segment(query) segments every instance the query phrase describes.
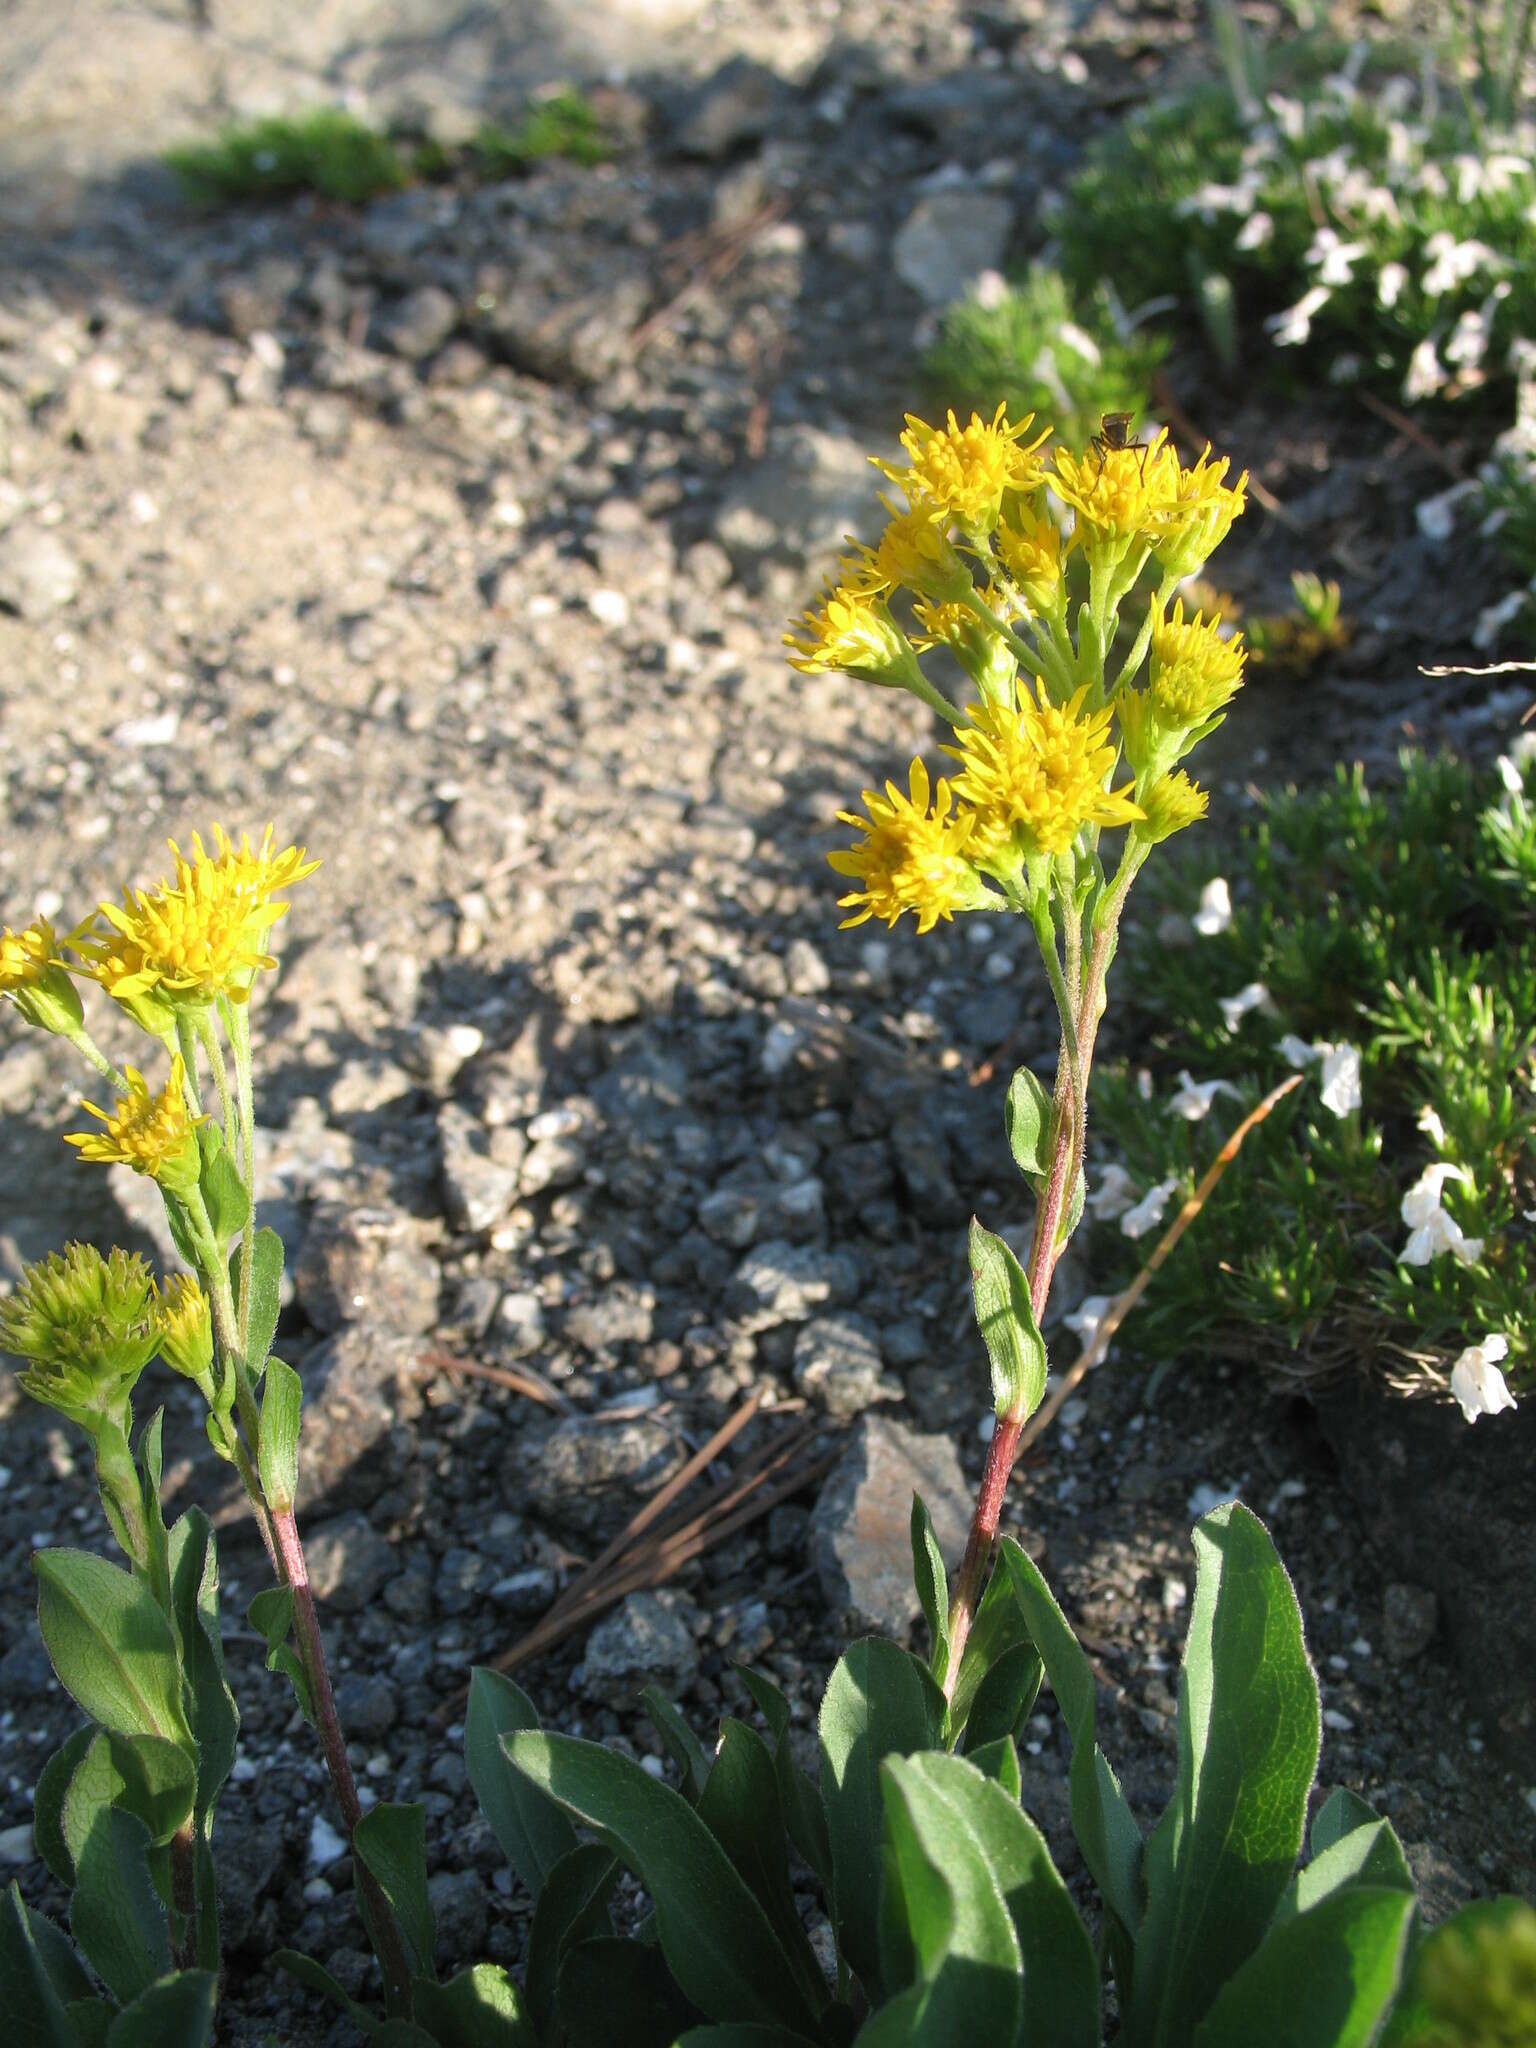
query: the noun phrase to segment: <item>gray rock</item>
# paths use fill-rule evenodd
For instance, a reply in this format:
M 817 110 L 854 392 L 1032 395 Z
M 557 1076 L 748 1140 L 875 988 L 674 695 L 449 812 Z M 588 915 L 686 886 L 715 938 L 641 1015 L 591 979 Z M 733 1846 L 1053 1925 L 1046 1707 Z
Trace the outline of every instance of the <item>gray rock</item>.
M 802 1326 L 796 1337 L 794 1351 L 794 1378 L 801 1391 L 818 1400 L 835 1419 L 850 1419 L 878 1402 L 901 1398 L 901 1389 L 884 1378 L 880 1348 L 873 1326 L 857 1315 L 843 1314 L 816 1318 Z
M 768 129 L 782 84 L 774 72 L 746 57 L 735 57 L 724 64 L 686 103 L 674 132 L 674 146 L 683 155 L 718 161 L 762 140 Z
M 477 1551 L 455 1546 L 445 1553 L 439 1566 L 435 1588 L 438 1607 L 447 1615 L 464 1615 L 478 1605 L 496 1574 L 492 1562 Z
M 512 1357 L 530 1356 L 541 1348 L 545 1340 L 544 1306 L 537 1294 L 527 1290 L 514 1290 L 503 1296 L 496 1314 L 495 1328 L 506 1349 Z
M 382 1737 L 395 1723 L 399 1711 L 394 1689 L 389 1680 L 381 1674 L 352 1672 L 341 1676 L 336 1683 L 335 1696 L 338 1717 L 347 1739 L 370 1740 Z
M 513 1206 L 526 1149 L 524 1134 L 514 1125 L 488 1130 L 481 1121 L 457 1103 L 447 1102 L 438 1111 L 437 1126 L 442 1155 L 442 1187 L 448 1218 L 455 1228 L 477 1234 L 492 1230 Z
M 649 1343 L 653 1333 L 655 1296 L 651 1290 L 616 1282 L 593 1300 L 576 1305 L 565 1317 L 565 1335 L 584 1349 L 600 1356 L 613 1354 L 620 1346 Z
M 698 1654 L 692 1632 L 675 1609 L 651 1592 L 628 1595 L 620 1607 L 597 1625 L 589 1639 L 583 1663 L 571 1674 L 571 1691 L 614 1706 L 630 1706 L 643 1687 L 653 1684 L 669 1699 L 676 1700 L 688 1692 L 698 1674 Z
M 746 1250 L 759 1234 L 763 1213 L 763 1190 L 749 1186 L 730 1185 L 715 1189 L 700 1202 L 698 1212 L 699 1226 L 715 1241 L 737 1250 Z
M 429 285 L 413 291 L 379 317 L 378 326 L 384 345 L 409 361 L 420 361 L 436 352 L 448 338 L 458 323 L 459 307 L 452 295 L 438 287 Z
M 472 1871 L 439 1871 L 428 1879 L 428 1898 L 436 1923 L 437 1938 L 442 1955 L 456 1962 L 467 1962 L 480 1956 L 485 1940 L 488 1921 L 488 1908 L 485 1885 L 479 1875 Z
M 321 1330 L 334 1331 L 349 1323 L 363 1322 L 396 1332 L 426 1332 L 437 1320 L 440 1277 L 438 1265 L 416 1241 L 409 1219 L 394 1210 L 319 1204 L 311 1219 L 295 1274 L 297 1296 L 307 1315 Z
M 790 942 L 785 958 L 785 964 L 789 988 L 796 996 L 814 996 L 824 992 L 831 986 L 831 974 L 819 951 L 807 938 L 798 937 Z
M 716 537 L 738 563 L 781 551 L 813 564 L 836 556 L 850 531 L 857 531 L 869 521 L 875 481 L 864 439 L 798 422 L 770 430 L 765 454 L 726 495 L 716 522 Z
M 827 1251 L 774 1239 L 756 1247 L 739 1266 L 728 1287 L 725 1306 L 749 1335 L 788 1323 L 805 1321 L 819 1307 L 847 1305 L 857 1298 L 861 1279 L 856 1259 L 849 1251 Z
M 576 1140 L 567 1135 L 542 1138 L 530 1147 L 522 1164 L 519 1183 L 524 1194 L 532 1195 L 573 1185 L 580 1180 L 585 1164 L 585 1152 Z
M 971 1494 L 952 1441 L 946 1436 L 920 1434 L 893 1420 L 865 1416 L 845 1453 L 825 1482 L 811 1517 L 811 1552 L 825 1598 L 835 1611 L 852 1616 L 854 1624 L 902 1639 L 921 1611 L 912 1582 L 910 1520 L 913 1491 L 922 1494 L 947 1564 L 953 1568 L 963 1549 L 972 1510 Z
M 69 604 L 79 592 L 81 573 L 79 564 L 53 531 L 13 526 L 0 539 L 0 607 L 29 620 L 40 620 Z
M 403 1570 L 384 1587 L 382 1597 L 385 1608 L 400 1620 L 409 1624 L 423 1624 L 431 1620 L 434 1612 L 431 1569 L 426 1557 L 418 1555 L 409 1559 Z
M 305 1539 L 306 1562 L 314 1596 L 340 1613 L 356 1613 L 367 1607 L 400 1569 L 391 1546 L 361 1512 L 353 1511 L 311 1528 Z
M 1411 1662 L 1421 1655 L 1434 1639 L 1439 1625 L 1439 1603 L 1436 1593 L 1430 1588 L 1390 1581 L 1384 1589 L 1382 1617 L 1382 1651 L 1388 1660 L 1396 1664 Z
M 555 1426 L 522 1476 L 529 1505 L 552 1522 L 589 1530 L 595 1506 L 612 1498 L 631 1513 L 639 1503 L 637 1497 L 662 1483 L 682 1461 L 672 1434 L 662 1423 L 645 1415 L 612 1422 L 584 1416 L 570 1416 Z
M 943 307 L 960 298 L 983 272 L 1000 268 L 1013 227 L 1013 207 L 999 195 L 957 188 L 932 192 L 918 202 L 895 237 L 892 249 L 893 264 L 900 278 L 930 306 Z
M 226 1955 L 240 1950 L 251 1937 L 257 1907 L 262 1897 L 277 1880 L 286 1858 L 284 1827 L 276 1820 L 259 1821 L 238 1799 L 226 1796 L 216 1811 L 214 1845 L 217 1879 L 220 1934 Z
M 620 366 L 627 354 L 629 334 L 643 316 L 650 299 L 650 282 L 642 268 L 610 248 L 603 249 L 603 266 L 584 279 L 572 275 L 569 263 L 552 258 L 542 265 L 533 249 L 506 284 L 486 318 L 486 343 L 515 368 L 552 383 L 583 385 L 603 380 Z
M 31 1822 L 24 1822 L 0 1831 L 0 1866 L 16 1868 L 29 1864 L 37 1854 L 34 1842 L 34 1832 Z
M 552 1566 L 534 1565 L 508 1574 L 491 1585 L 489 1596 L 496 1605 L 514 1617 L 531 1618 L 543 1613 L 553 1602 L 558 1588 L 557 1573 Z
M 56 1683 L 53 1668 L 36 1622 L 29 1618 L 24 1625 L 24 1632 L 0 1660 L 0 1696 L 13 1706 L 41 1700 Z

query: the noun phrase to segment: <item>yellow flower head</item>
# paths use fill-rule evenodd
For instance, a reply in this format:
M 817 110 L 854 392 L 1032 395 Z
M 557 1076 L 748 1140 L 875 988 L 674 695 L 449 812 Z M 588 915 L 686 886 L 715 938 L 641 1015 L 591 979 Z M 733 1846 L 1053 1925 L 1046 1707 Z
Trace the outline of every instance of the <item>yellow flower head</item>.
M 194 834 L 190 861 L 170 842 L 176 876 L 147 892 L 124 890 L 123 906 L 103 902 L 95 919 L 70 941 L 94 977 L 150 1030 L 162 1035 L 179 1009 L 205 1008 L 220 996 L 244 1003 L 258 970 L 277 967 L 266 945 L 270 929 L 289 909 L 277 893 L 313 873 L 320 864 L 295 847 L 273 853 L 271 824 L 254 851 L 247 835 L 236 850 L 220 826 L 214 828 L 215 851 L 211 856 Z
M 0 927 L 0 995 L 8 996 L 32 1025 L 69 1036 L 83 1025 L 83 1008 L 60 953 L 51 924 L 40 916 L 19 932 Z
M 881 684 L 910 687 L 914 674 L 921 680 L 914 653 L 878 591 L 842 585 L 828 591 L 819 608 L 802 614 L 802 632 L 785 634 L 783 643 L 795 651 L 789 664 L 803 674 L 842 672 Z
M 1205 817 L 1208 806 L 1208 796 L 1181 770 L 1175 770 L 1159 779 L 1143 792 L 1140 800 L 1145 817 L 1131 828 L 1135 837 L 1155 846 Z
M 160 1355 L 169 1368 L 196 1384 L 213 1406 L 216 1392 L 213 1374 L 213 1337 L 210 1304 L 197 1280 L 191 1274 L 179 1273 L 168 1283 L 159 1308 L 156 1325 Z
M 169 1081 L 161 1094 L 152 1095 L 141 1074 L 131 1067 L 126 1069 L 129 1093 L 110 1113 L 87 1101 L 81 1104 L 106 1127 L 98 1132 L 67 1134 L 65 1142 L 78 1147 L 82 1159 L 107 1164 L 122 1163 L 153 1179 L 171 1193 L 184 1196 L 197 1184 L 200 1171 L 200 1150 L 195 1128 L 207 1118 L 189 1116 L 185 1099 L 185 1070 L 180 1053 L 173 1056 Z
M 93 1245 L 75 1243 L 26 1268 L 16 1290 L 0 1303 L 0 1347 L 30 1361 L 19 1382 L 30 1395 L 88 1427 L 106 1417 L 121 1420 L 130 1391 L 157 1348 L 154 1281 L 142 1259 L 116 1248 L 105 1260 Z
M 1198 572 L 1226 537 L 1235 519 L 1245 510 L 1248 472 L 1244 471 L 1233 487 L 1224 483 L 1231 459 L 1223 457 L 1216 465 L 1209 464 L 1209 443 L 1191 469 L 1179 469 L 1168 527 L 1154 550 L 1165 573 L 1180 579 Z
M 955 796 L 976 815 L 972 857 L 1001 873 L 1015 873 L 1027 858 L 1066 851 L 1083 825 L 1120 826 L 1140 818 L 1141 811 L 1128 795 L 1130 784 L 1114 792 L 1103 787 L 1115 764 L 1117 748 L 1108 735 L 1112 706 L 1086 713 L 1087 684 L 1062 707 L 1052 706 L 1040 681 L 1038 701 L 1022 689 L 1011 703 L 971 705 L 967 725 L 956 730 L 957 747 L 944 749 L 963 766 L 954 783 Z
M 1011 493 L 1027 493 L 1035 488 L 1044 474 L 1036 452 L 1049 437 L 1049 428 L 1027 443 L 1023 439 L 1034 422 L 1031 413 L 1015 425 L 1007 420 L 1005 406 L 1000 403 L 990 424 L 974 413 L 963 428 L 951 409 L 943 427 L 936 428 L 909 414 L 900 443 L 910 462 L 904 469 L 877 461 L 877 467 L 900 486 L 914 505 L 931 505 L 969 534 L 986 535 L 995 528 L 1006 497 Z
M 913 611 L 923 633 L 913 644 L 922 652 L 940 644 L 948 649 L 983 696 L 989 699 L 1009 696 L 1017 673 L 1017 662 L 1005 638 L 966 604 L 930 602 L 918 599 Z M 1008 593 L 990 585 L 980 596 L 993 615 L 1006 620 L 1012 607 Z
M 858 881 L 860 888 L 839 900 L 839 907 L 854 912 L 842 922 L 845 929 L 878 917 L 891 927 L 909 910 L 916 915 L 919 935 L 961 910 L 997 907 L 966 854 L 973 821 L 967 816 L 952 816 L 952 795 L 948 782 L 941 779 L 934 793 L 922 759 L 913 759 L 909 775 L 910 796 L 888 781 L 885 795 L 864 791 L 867 819 L 850 812 L 839 812 L 839 819 L 864 834 L 863 843 L 827 856 L 834 871 Z
M 996 530 L 995 547 L 1008 575 L 1017 583 L 1033 612 L 1053 616 L 1059 607 L 1063 590 L 1063 554 L 1060 530 L 1048 512 L 1021 503 L 1012 518 L 1004 517 Z
M 897 513 L 885 498 L 881 500 L 891 518 L 875 549 L 860 545 L 857 556 L 843 564 L 870 591 L 904 587 L 938 602 L 959 602 L 972 587 L 971 576 L 947 535 L 947 519 L 936 506 L 920 502 Z
M 1151 443 L 1123 448 L 1091 447 L 1080 460 L 1062 448 L 1056 451 L 1056 474 L 1050 479 L 1053 491 L 1078 514 L 1078 537 L 1091 557 L 1101 551 L 1117 558 L 1138 540 L 1149 546 L 1166 535 L 1176 499 L 1179 464 L 1161 429 Z
M 1171 734 L 1198 730 L 1201 737 L 1241 685 L 1246 654 L 1239 635 L 1223 639 L 1218 617 L 1206 624 L 1199 613 L 1186 624 L 1182 600 L 1178 599 L 1170 617 L 1155 612 L 1151 637 L 1149 698 L 1152 715 L 1163 730 Z

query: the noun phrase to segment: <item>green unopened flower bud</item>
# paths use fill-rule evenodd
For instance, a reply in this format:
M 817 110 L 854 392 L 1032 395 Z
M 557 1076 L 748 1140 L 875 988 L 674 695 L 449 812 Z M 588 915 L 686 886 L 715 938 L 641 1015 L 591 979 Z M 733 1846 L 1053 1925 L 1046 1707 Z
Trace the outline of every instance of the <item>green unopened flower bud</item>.
M 133 1387 L 159 1345 L 154 1282 L 142 1258 L 115 1248 L 105 1260 L 95 1246 L 74 1243 L 25 1269 L 20 1285 L 0 1305 L 0 1347 L 30 1362 L 19 1378 L 24 1391 L 90 1430 L 104 1417 L 120 1423 Z
M 219 1408 L 219 1390 L 214 1373 L 213 1331 L 209 1301 L 195 1278 L 182 1272 L 169 1282 L 158 1312 L 157 1328 L 160 1356 L 172 1370 L 196 1384 L 211 1408 Z
M 963 603 L 932 604 L 919 601 L 914 611 L 926 637 L 917 643 L 920 649 L 940 644 L 948 648 L 986 702 L 1011 703 L 1019 665 L 1004 637 Z M 997 609 L 997 596 L 989 590 L 983 597 L 990 608 Z
M 47 921 L 40 916 L 20 932 L 0 928 L 0 994 L 9 996 L 26 1020 L 39 1028 L 73 1039 L 83 1028 L 83 1005 L 57 948 L 54 932 Z
M 1154 782 L 1140 793 L 1138 800 L 1145 816 L 1131 827 L 1134 836 L 1150 844 L 1158 844 L 1203 818 L 1207 813 L 1208 797 L 1182 770 L 1176 770 Z

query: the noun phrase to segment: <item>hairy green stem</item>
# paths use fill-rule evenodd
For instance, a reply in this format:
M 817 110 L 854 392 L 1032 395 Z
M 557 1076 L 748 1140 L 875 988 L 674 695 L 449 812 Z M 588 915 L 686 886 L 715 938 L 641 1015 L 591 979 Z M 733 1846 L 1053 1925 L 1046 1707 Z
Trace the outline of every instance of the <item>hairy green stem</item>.
M 241 1235 L 238 1307 L 242 1357 L 248 1349 L 255 1225 L 255 1134 L 253 1078 L 247 1006 L 225 1001 L 223 1011 L 234 1057 L 238 1095 L 242 1182 L 247 1199 L 247 1213 Z

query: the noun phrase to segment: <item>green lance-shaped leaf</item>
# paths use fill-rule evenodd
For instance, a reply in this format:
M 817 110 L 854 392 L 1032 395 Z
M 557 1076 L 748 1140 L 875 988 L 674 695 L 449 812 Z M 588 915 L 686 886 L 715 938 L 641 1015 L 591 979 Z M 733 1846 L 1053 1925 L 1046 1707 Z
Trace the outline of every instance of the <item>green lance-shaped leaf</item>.
M 696 1805 L 710 1774 L 711 1763 L 709 1755 L 679 1709 L 654 1686 L 647 1686 L 640 1694 L 640 1703 L 681 1775 L 683 1795 Z
M 1360 1885 L 1393 1888 L 1413 1894 L 1416 1887 L 1401 1846 L 1389 1822 L 1378 1816 L 1355 1795 L 1340 1787 L 1328 1798 L 1314 1820 L 1310 1833 L 1311 1861 L 1293 1877 L 1276 1908 L 1272 1924 L 1278 1925 L 1300 1913 L 1311 1911 L 1329 1897 L 1346 1888 Z
M 281 1286 L 284 1263 L 284 1245 L 277 1232 L 265 1226 L 254 1234 L 246 1363 L 253 1380 L 260 1380 L 275 1338 L 281 1305 Z
M 381 1888 L 412 1950 L 414 1972 L 433 1978 L 436 1934 L 435 1915 L 429 1898 L 426 1853 L 425 1807 L 419 1804 L 381 1802 L 364 1815 L 353 1830 L 352 1848 Z
M 63 1834 L 62 1821 L 63 1802 L 74 1773 L 99 1732 L 93 1724 L 75 1730 L 66 1742 L 48 1761 L 39 1777 L 33 1804 L 33 1827 L 35 1847 L 53 1876 L 68 1888 L 73 1888 L 75 1872 Z
M 84 1955 L 109 1992 L 126 2005 L 172 1968 L 165 1908 L 156 1892 L 148 1867 L 149 1831 L 136 1815 L 112 1803 L 121 1788 L 121 1778 L 112 1756 L 110 1735 L 101 1733 L 77 1768 L 65 1797 L 62 1818 L 65 1841 L 77 1877 L 71 1901 L 71 1932 Z
M 999 1739 L 967 1750 L 965 1760 L 985 1776 L 995 1780 L 1016 1805 L 1021 1801 L 1023 1788 L 1017 1749 L 1011 1737 L 1005 1735 Z
M 172 1627 L 145 1585 L 103 1558 L 72 1550 L 54 1549 L 38 1552 L 32 1561 L 39 1581 L 38 1624 L 59 1678 L 79 1706 L 99 1725 L 127 1735 L 152 1735 L 191 1748 L 192 1739 L 182 1706 L 180 1670 Z
M 941 1755 L 886 1758 L 880 1772 L 885 1820 L 880 1935 L 884 1981 L 891 1992 L 907 1995 L 906 2038 L 917 2048 L 931 2048 L 964 2038 L 1012 2043 L 1018 2035 L 1023 2011 L 1022 1960 L 1013 1924 L 984 1841 L 975 1829 L 975 1803 L 958 1796 L 953 1779 L 963 1773 L 985 1791 L 989 1782 L 964 1761 Z M 1005 1808 L 1010 1802 L 999 1786 L 989 1788 Z
M 1395 1887 L 1358 1886 L 1345 1889 L 1274 1929 L 1260 1946 L 1216 1992 L 1205 2017 L 1192 2037 L 1196 2048 L 1225 2048 L 1237 2042 L 1244 2048 L 1371 2048 L 1398 1987 L 1415 1904 L 1412 1894 Z
M 827 2002 L 828 1989 L 796 1908 L 790 1882 L 785 1823 L 774 1760 L 762 1738 L 739 1720 L 729 1717 L 722 1722 L 718 1749 L 696 1811 L 759 1902 L 789 1958 L 801 1988 L 814 2011 Z
M 210 1122 L 199 1126 L 198 1133 L 202 1151 L 201 1190 L 215 1240 L 221 1248 L 243 1230 L 251 1212 L 251 1205 L 234 1159 L 215 1124 Z
M 1178 1777 L 1173 1797 L 1148 1842 L 1144 1866 L 1149 1905 L 1138 1939 L 1127 2035 L 1150 2048 L 1185 2048 L 1218 1989 L 1253 1954 L 1289 1882 L 1299 1853 L 1320 1738 L 1319 1699 L 1293 1588 L 1264 1528 L 1250 1512 L 1233 1502 L 1215 1510 L 1196 1526 L 1197 1582 L 1180 1682 Z
M 538 1730 L 541 1722 L 531 1701 L 511 1680 L 487 1668 L 476 1668 L 472 1673 L 465 1727 L 466 1770 L 481 1810 L 509 1862 L 536 1904 L 552 1869 L 578 1845 L 569 1819 L 551 1797 L 511 1764 L 501 1747 L 501 1737 L 520 1730 Z
M 962 1735 L 979 1743 L 1016 1730 L 1018 1724 L 1029 1715 L 1038 1692 L 1042 1670 L 1008 1572 L 1000 1568 L 993 1571 L 977 1609 L 962 1656 L 945 1723 L 945 1743 L 952 1748 Z M 973 1738 L 968 1734 L 984 1685 L 988 1688 L 989 1704 Z M 1011 1719 L 1003 1720 L 1011 1703 L 1016 1708 Z M 999 1673 L 996 1684 L 989 1684 L 995 1672 Z
M 272 1356 L 267 1363 L 261 1408 L 258 1465 L 263 1494 L 269 1506 L 277 1513 L 291 1513 L 296 1499 L 299 1437 L 302 1417 L 302 1383 L 298 1374 L 281 1360 Z
M 1030 1069 L 1021 1066 L 1012 1077 L 1005 1102 L 1005 1129 L 1012 1154 L 1019 1169 L 1037 1193 L 1043 1188 L 1050 1172 L 1049 1148 L 1053 1124 L 1053 1105 L 1051 1095 Z
M 816 1874 L 830 1895 L 833 1881 L 833 1868 L 826 1816 L 820 1792 L 796 1763 L 788 1734 L 792 1715 L 788 1699 L 769 1678 L 744 1666 L 736 1666 L 737 1672 L 768 1724 L 774 1738 L 774 1760 L 782 1810 L 789 1838 L 798 1854 Z
M 218 1980 L 212 1971 L 196 1970 L 165 1977 L 145 1990 L 112 2021 L 106 2036 L 106 2048 L 166 2048 L 173 2042 L 177 2048 L 207 2048 L 212 2040 Z
M 144 1825 L 153 1847 L 164 1847 L 193 1815 L 196 1790 L 196 1758 L 185 1749 L 156 1737 L 126 1736 L 102 1730 L 91 1752 L 94 1794 L 135 1815 Z
M 1142 1838 L 1112 1769 L 1095 1741 L 1095 1682 L 1089 1662 L 1036 1567 L 1013 1539 L 1003 1538 L 998 1569 L 1007 1573 L 1072 1738 L 1073 1751 L 1069 1774 L 1069 1793 L 1074 1835 L 1112 1921 L 1112 1954 L 1122 1983 L 1129 1967 L 1130 1947 L 1142 1913 Z
M 705 1824 L 679 1794 L 650 1777 L 636 1762 L 598 1745 L 555 1734 L 527 1731 L 503 1737 L 503 1747 L 516 1768 L 574 1817 L 596 1830 L 652 1896 L 660 1946 L 679 1988 L 707 2018 L 762 2020 L 814 2032 L 815 2016 L 796 1982 L 791 1963 L 759 1904 Z M 579 1950 L 573 1950 L 561 1974 L 563 1979 Z
M 197 1747 L 196 1818 L 198 1838 L 196 1877 L 198 1916 L 198 1959 L 203 1968 L 218 1970 L 220 1959 L 217 1892 L 211 1842 L 215 1806 L 234 1764 L 240 1716 L 225 1677 L 218 1609 L 218 1555 L 212 1528 L 201 1509 L 189 1508 L 170 1530 L 168 1553 L 172 1605 L 180 1634 L 189 1719 Z
M 502 1966 L 484 1962 L 461 1972 L 444 1985 L 418 1978 L 413 1985 L 414 2016 L 440 2048 L 538 2048 L 539 2038 L 519 1988 Z
M 57 1927 L 25 1905 L 18 1886 L 13 1882 L 0 1902 L 0 1982 L 4 1987 L 7 2020 L 14 2039 L 39 2048 L 77 2048 L 77 2035 L 66 2010 L 71 2003 L 88 1998 L 92 1988 L 68 1940 Z
M 168 1536 L 160 1495 L 162 1464 L 162 1435 L 164 1411 L 162 1407 L 155 1412 L 141 1434 L 137 1467 L 140 1476 L 147 1555 L 147 1571 L 150 1590 L 164 1612 L 170 1609 L 168 1551 Z
M 882 1759 L 935 1747 L 940 1738 L 944 1702 L 924 1670 L 899 1645 L 873 1636 L 854 1643 L 836 1665 L 825 1692 L 819 1718 L 822 1790 L 833 1866 L 833 1919 L 843 1951 L 874 1999 L 881 1988 L 878 1912 L 884 1809 L 879 1772 Z
M 315 1722 L 314 1707 L 308 1679 L 301 1662 L 289 1639 L 292 1630 L 293 1596 L 291 1587 L 266 1587 L 252 1599 L 247 1612 L 247 1620 L 267 1644 L 266 1666 L 269 1671 L 280 1672 L 288 1678 L 303 1716 L 313 1726 Z
M 1016 1256 L 1002 1239 L 972 1220 L 969 1247 L 976 1318 L 989 1356 L 995 1415 L 1027 1418 L 1043 1399 L 1047 1372 L 1046 1349 L 1034 1317 L 1027 1279 Z
M 930 1638 L 930 1667 L 937 1682 L 942 1686 L 947 1672 L 949 1653 L 947 1573 L 930 1515 L 920 1495 L 914 1492 L 910 1524 L 914 1582 Z
M 576 1846 L 550 1870 L 541 1889 L 530 1929 L 524 1975 L 529 2014 L 541 2040 L 548 2034 L 553 2019 L 559 1970 L 567 1949 L 580 1942 L 613 1934 L 607 1902 L 621 1873 L 617 1859 L 601 1845 L 590 1843 Z
M 900 1784 L 910 1810 L 919 1796 L 944 1809 L 948 1819 L 936 1840 L 967 1839 L 983 1862 L 1012 1922 L 1023 1974 L 1023 2025 L 1017 2039 L 1056 2048 L 1097 2048 L 1100 2032 L 1099 1970 L 1090 1938 L 1055 1867 L 1041 1833 L 1021 1810 L 1015 1795 L 967 1759 L 933 1753 L 901 1761 L 890 1759 L 885 1771 Z
M 657 1947 L 644 1941 L 600 1937 L 572 1947 L 564 1960 L 557 1990 L 557 2023 L 563 2048 L 613 2048 L 617 2039 L 626 2048 L 670 2048 L 693 2015 Z

